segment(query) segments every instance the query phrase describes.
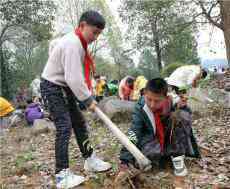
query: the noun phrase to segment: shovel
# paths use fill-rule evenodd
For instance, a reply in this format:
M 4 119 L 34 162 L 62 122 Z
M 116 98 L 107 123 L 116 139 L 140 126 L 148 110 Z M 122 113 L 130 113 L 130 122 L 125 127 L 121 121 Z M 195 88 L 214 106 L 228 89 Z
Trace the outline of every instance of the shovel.
M 107 116 L 97 107 L 95 108 L 95 112 L 97 115 L 105 124 L 115 136 L 121 143 L 121 144 L 125 146 L 128 151 L 133 155 L 139 165 L 140 169 L 144 171 L 151 169 L 151 161 L 143 155 L 143 154 L 128 138 Z

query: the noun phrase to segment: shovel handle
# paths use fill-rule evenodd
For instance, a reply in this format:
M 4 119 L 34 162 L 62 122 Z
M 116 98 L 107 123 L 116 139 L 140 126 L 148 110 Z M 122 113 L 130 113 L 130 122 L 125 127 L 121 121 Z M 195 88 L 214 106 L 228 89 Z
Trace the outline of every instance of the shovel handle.
M 107 115 L 105 115 L 97 106 L 95 109 L 95 112 L 97 115 L 105 124 L 115 136 L 126 148 L 134 157 L 137 161 L 141 169 L 145 171 L 151 169 L 151 161 L 143 155 L 143 154 L 128 138 L 113 122 L 109 119 Z

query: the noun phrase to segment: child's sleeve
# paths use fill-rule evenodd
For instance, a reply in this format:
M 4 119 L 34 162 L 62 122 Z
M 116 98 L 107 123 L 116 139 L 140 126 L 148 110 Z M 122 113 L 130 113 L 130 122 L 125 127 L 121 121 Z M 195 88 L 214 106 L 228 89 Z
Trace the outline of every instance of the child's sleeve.
M 67 84 L 71 89 L 75 95 L 78 99 L 78 100 L 83 102 L 88 106 L 92 103 L 93 99 L 89 90 L 85 82 L 85 80 L 83 70 L 83 64 L 82 55 L 80 47 L 78 49 L 75 44 L 71 44 L 67 47 L 69 48 L 65 48 L 64 59 L 64 71 L 65 79 Z

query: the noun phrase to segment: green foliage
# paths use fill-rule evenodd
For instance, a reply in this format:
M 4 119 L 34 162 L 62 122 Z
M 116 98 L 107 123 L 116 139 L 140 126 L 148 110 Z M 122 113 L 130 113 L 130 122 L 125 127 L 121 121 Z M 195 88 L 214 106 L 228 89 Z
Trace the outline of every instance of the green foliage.
M 168 37 L 166 30 L 168 31 L 169 19 L 171 23 L 172 22 L 171 18 L 173 17 L 172 13 L 171 8 L 173 4 L 174 0 L 160 1 L 149 1 L 127 0 L 123 0 L 121 8 L 121 16 L 124 22 L 129 23 L 129 29 L 127 33 L 127 38 L 133 42 L 133 46 L 138 49 L 143 49 L 147 48 L 151 49 L 156 52 L 158 64 L 157 64 L 159 71 L 162 67 L 162 63 L 161 52 L 163 48 L 163 44 L 164 44 Z
M 33 64 L 43 61 L 46 62 L 45 58 L 47 58 L 46 53 L 44 53 L 36 56 L 40 56 L 37 60 L 33 60 L 36 55 L 36 49 L 43 41 L 48 40 L 51 36 L 52 26 L 52 22 L 54 18 L 55 9 L 55 5 L 52 0 L 43 1 L 41 0 L 20 1 L 14 0 L 4 0 L 0 2 L 0 15 L 1 19 L 0 22 L 1 26 L 0 31 L 0 47 L 1 77 L 2 96 L 8 98 L 12 98 L 12 95 L 15 91 L 19 83 L 22 82 L 29 83 L 29 82 L 35 74 L 39 74 L 41 69 L 35 69 L 40 66 L 33 66 Z
M 32 152 L 25 152 L 25 153 L 18 155 L 15 163 L 17 167 L 20 167 L 21 166 L 26 162 L 30 161 L 34 159 Z
M 124 62 L 119 62 L 118 64 L 112 63 L 107 59 L 100 57 L 102 56 L 98 56 L 95 58 L 96 66 L 96 70 L 97 74 L 104 76 L 106 76 L 108 80 L 118 79 L 119 80 L 126 76 L 127 75 L 137 76 L 141 73 L 139 69 L 135 68 L 134 64 L 130 59 L 126 60 L 124 59 L 129 57 L 123 57 Z
M 6 64 L 7 62 L 8 68 L 7 75 L 5 75 L 7 81 L 10 85 L 6 88 L 3 88 L 3 94 L 5 94 L 7 88 L 8 93 L 7 97 L 9 98 L 13 98 L 16 93 L 18 87 L 22 86 L 23 85 L 29 86 L 30 82 L 37 76 L 35 75 L 40 75 L 48 58 L 48 41 L 44 41 L 40 43 L 39 43 L 34 47 L 29 47 L 31 48 L 25 50 L 24 46 L 19 50 L 16 51 L 15 54 L 9 51 L 8 52 L 9 59 L 6 59 Z M 29 53 L 29 57 L 28 59 L 28 55 Z
M 163 52 L 163 59 L 166 65 L 175 62 L 180 62 L 186 64 L 198 64 L 200 63 L 197 52 L 197 46 L 191 27 L 184 27 L 186 28 L 177 27 L 174 32 L 172 36 L 167 43 Z M 178 25 L 184 23 L 184 18 L 177 18 L 177 21 Z
M 176 63 L 174 63 L 170 64 L 163 68 L 162 72 L 161 70 L 161 75 L 162 77 L 166 77 L 170 76 L 171 73 L 179 67 L 186 65 L 178 62 Z
M 130 75 L 134 77 L 136 77 L 142 75 L 143 75 L 143 74 L 142 70 L 138 67 L 134 67 L 136 66 L 129 68 L 128 71 L 128 75 Z
M 47 24 L 39 23 L 41 24 L 34 24 L 31 28 L 30 32 L 33 37 L 34 35 L 34 37 L 37 41 L 41 42 L 45 40 L 49 40 L 52 37 L 51 32 L 51 27 L 52 29 L 51 23 Z
M 117 79 L 119 77 L 118 74 L 118 65 L 112 63 L 108 61 L 101 57 L 97 56 L 95 59 L 96 65 L 96 70 L 97 74 L 102 76 L 106 76 L 108 80 L 113 79 Z
M 102 37 L 103 40 L 99 41 L 98 47 L 99 45 L 100 47 L 100 43 L 104 43 L 108 45 L 106 45 L 110 50 L 110 54 L 113 58 L 115 64 L 117 64 L 118 68 L 118 77 L 115 78 L 118 79 L 122 79 L 126 74 L 127 76 L 129 68 L 133 68 L 134 66 L 132 59 L 129 56 L 129 51 L 126 51 L 123 45 L 122 37 L 120 29 L 114 17 L 111 13 L 110 9 L 106 1 L 104 0 L 90 0 L 92 7 L 102 13 L 105 18 L 106 22 L 106 27 L 103 32 Z
M 198 62 L 197 54 L 196 49 L 195 40 L 192 34 L 194 32 L 192 26 L 186 23 L 187 16 L 184 20 L 184 16 L 180 10 L 180 2 L 176 0 L 154 1 L 123 0 L 120 13 L 122 18 L 124 22 L 128 23 L 129 28 L 126 35 L 128 40 L 132 42 L 132 44 L 136 49 L 141 50 L 146 48 L 150 49 L 155 57 L 156 57 L 158 70 L 160 70 L 163 66 L 162 62 L 164 61 L 167 64 L 177 61 L 182 62 L 189 60 L 192 63 Z
M 153 55 L 150 50 L 146 49 L 142 52 L 142 53 L 140 57 L 138 66 L 138 70 L 140 70 L 140 74 L 138 75 L 144 75 L 147 79 L 151 79 L 157 77 L 159 77 L 159 71 L 157 65 L 157 61 L 155 57 Z
M 117 173 L 119 170 L 119 168 L 117 162 L 111 162 L 112 166 L 112 168 L 111 168 L 113 173 Z
M 104 0 L 89 0 L 91 1 L 91 5 L 100 12 L 102 13 L 105 18 L 106 22 L 106 27 L 104 32 L 103 30 L 103 34 L 106 38 L 110 46 L 112 51 L 119 50 L 119 48 L 121 44 L 120 42 L 122 41 L 121 32 L 115 20 L 113 15 L 112 15 L 108 5 L 106 1 Z
M 38 26 L 36 28 L 41 25 L 46 26 L 46 28 L 51 28 L 50 25 L 54 17 L 55 8 L 55 4 L 51 0 L 47 1 L 29 0 L 20 1 L 14 0 L 3 0 L 0 4 L 0 13 L 2 21 L 5 27 L 10 27 L 12 26 L 17 27 L 21 27 L 25 30 L 29 31 L 33 31 L 35 29 L 34 26 Z M 35 32 L 36 35 L 39 32 Z
M 10 60 L 12 57 L 12 52 L 6 49 L 3 51 L 2 49 L 2 53 L 0 50 L 0 54 L 1 56 L 5 55 L 4 58 L 5 58 L 4 62 L 2 60 L 1 62 L 1 74 L 0 72 L 1 80 L 1 87 L 2 87 L 0 91 L 1 94 L 0 95 L 3 96 L 11 98 L 14 90 L 12 83 L 13 84 L 15 83 L 14 76 L 15 76 L 13 71 L 12 73 L 12 69 L 14 68 L 10 68 Z M 0 59 L 3 60 L 2 58 Z M 12 85 L 7 85 L 10 84 Z

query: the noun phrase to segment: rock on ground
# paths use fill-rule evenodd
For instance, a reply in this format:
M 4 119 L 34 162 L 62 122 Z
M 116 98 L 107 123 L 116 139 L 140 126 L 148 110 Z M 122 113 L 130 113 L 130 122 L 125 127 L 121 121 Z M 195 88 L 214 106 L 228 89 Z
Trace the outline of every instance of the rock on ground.
M 35 120 L 33 125 L 31 129 L 31 133 L 34 135 L 38 135 L 44 133 L 51 132 L 49 131 L 54 131 L 55 129 L 54 123 L 46 119 L 39 119 Z

